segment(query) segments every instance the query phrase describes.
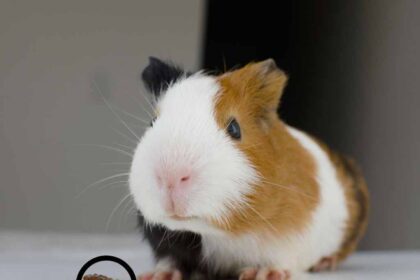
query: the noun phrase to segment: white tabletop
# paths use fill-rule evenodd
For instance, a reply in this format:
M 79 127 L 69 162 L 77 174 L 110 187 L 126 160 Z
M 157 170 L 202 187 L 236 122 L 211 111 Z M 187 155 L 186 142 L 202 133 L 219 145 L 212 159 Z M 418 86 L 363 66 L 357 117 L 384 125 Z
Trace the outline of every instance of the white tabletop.
M 87 235 L 79 234 L 67 235 L 51 233 L 35 233 L 9 232 L 0 231 L 0 280 L 14 279 L 50 280 L 67 279 L 74 280 L 81 266 L 90 259 L 99 255 L 114 255 L 126 261 L 137 274 L 148 270 L 152 267 L 153 263 L 150 251 L 146 244 L 142 243 L 140 235 Z M 342 280 L 353 279 L 411 279 L 420 280 L 420 251 L 404 251 L 376 252 L 360 252 L 352 256 L 335 272 L 298 275 L 294 279 L 338 279 Z M 115 278 L 128 279 L 127 273 L 118 265 L 110 263 L 99 263 L 87 271 L 91 273 L 100 273 Z

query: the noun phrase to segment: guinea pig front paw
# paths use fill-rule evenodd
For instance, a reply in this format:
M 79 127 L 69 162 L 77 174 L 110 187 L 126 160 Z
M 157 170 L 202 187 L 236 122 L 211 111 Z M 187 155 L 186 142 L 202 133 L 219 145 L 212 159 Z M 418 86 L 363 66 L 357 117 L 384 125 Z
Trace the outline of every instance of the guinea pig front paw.
M 137 279 L 140 280 L 182 280 L 182 275 L 180 271 L 175 269 L 174 270 L 160 271 L 156 271 L 140 275 Z
M 241 271 L 239 278 L 239 280 L 286 280 L 290 279 L 291 275 L 289 271 L 287 270 L 278 269 L 276 268 L 267 267 L 263 268 L 247 268 Z

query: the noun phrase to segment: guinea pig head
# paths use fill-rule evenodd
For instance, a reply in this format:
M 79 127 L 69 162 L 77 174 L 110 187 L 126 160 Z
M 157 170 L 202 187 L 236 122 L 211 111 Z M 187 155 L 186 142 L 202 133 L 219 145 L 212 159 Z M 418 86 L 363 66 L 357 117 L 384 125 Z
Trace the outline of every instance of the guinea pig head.
M 255 192 L 255 185 L 259 185 L 262 173 L 272 171 L 264 166 L 263 160 L 270 160 L 275 151 L 270 138 L 270 131 L 280 124 L 276 111 L 282 91 L 286 82 L 286 75 L 277 68 L 273 60 L 250 64 L 240 69 L 217 76 L 207 75 L 201 72 L 193 74 L 184 72 L 181 68 L 151 57 L 149 64 L 143 72 L 142 77 L 147 89 L 158 98 L 155 107 L 156 117 L 139 142 L 134 155 L 129 180 L 130 189 L 137 206 L 148 222 L 162 224 L 172 229 L 189 230 L 207 234 L 208 229 L 225 230 L 231 216 L 248 206 L 249 199 Z M 262 154 L 259 145 L 266 146 Z

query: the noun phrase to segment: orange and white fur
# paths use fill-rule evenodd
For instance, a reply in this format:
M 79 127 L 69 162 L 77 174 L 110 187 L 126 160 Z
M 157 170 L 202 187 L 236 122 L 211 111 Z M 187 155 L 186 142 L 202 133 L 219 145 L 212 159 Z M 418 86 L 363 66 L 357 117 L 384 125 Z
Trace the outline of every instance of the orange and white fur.
M 135 151 L 130 176 L 130 189 L 138 208 L 148 223 L 162 225 L 172 230 L 197 232 L 202 238 L 202 257 L 216 272 L 236 272 L 241 279 L 288 279 L 300 271 L 332 269 L 354 250 L 366 227 L 368 207 L 368 193 L 363 179 L 356 165 L 351 161 L 331 151 L 321 142 L 305 133 L 287 125 L 278 117 L 277 110 L 287 79 L 286 75 L 270 59 L 257 63 L 251 63 L 242 68 L 216 76 L 207 75 L 201 72 L 189 76 L 185 76 L 170 84 L 160 96 L 156 105 L 156 118 L 152 127 L 145 132 Z M 176 279 L 182 278 L 169 257 L 158 262 L 156 271 L 143 279 L 159 279 L 164 272 Z M 241 139 L 233 139 L 226 130 L 233 118 L 240 127 Z

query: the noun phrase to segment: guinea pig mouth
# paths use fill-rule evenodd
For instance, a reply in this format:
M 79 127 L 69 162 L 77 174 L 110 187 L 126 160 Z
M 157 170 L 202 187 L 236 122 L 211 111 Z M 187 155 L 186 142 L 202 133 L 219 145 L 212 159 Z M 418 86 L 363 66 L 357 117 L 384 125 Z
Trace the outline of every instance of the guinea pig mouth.
M 169 216 L 169 218 L 174 220 L 181 221 L 186 221 L 191 220 L 197 217 L 189 216 L 181 216 L 174 214 L 176 215 L 173 215 Z

